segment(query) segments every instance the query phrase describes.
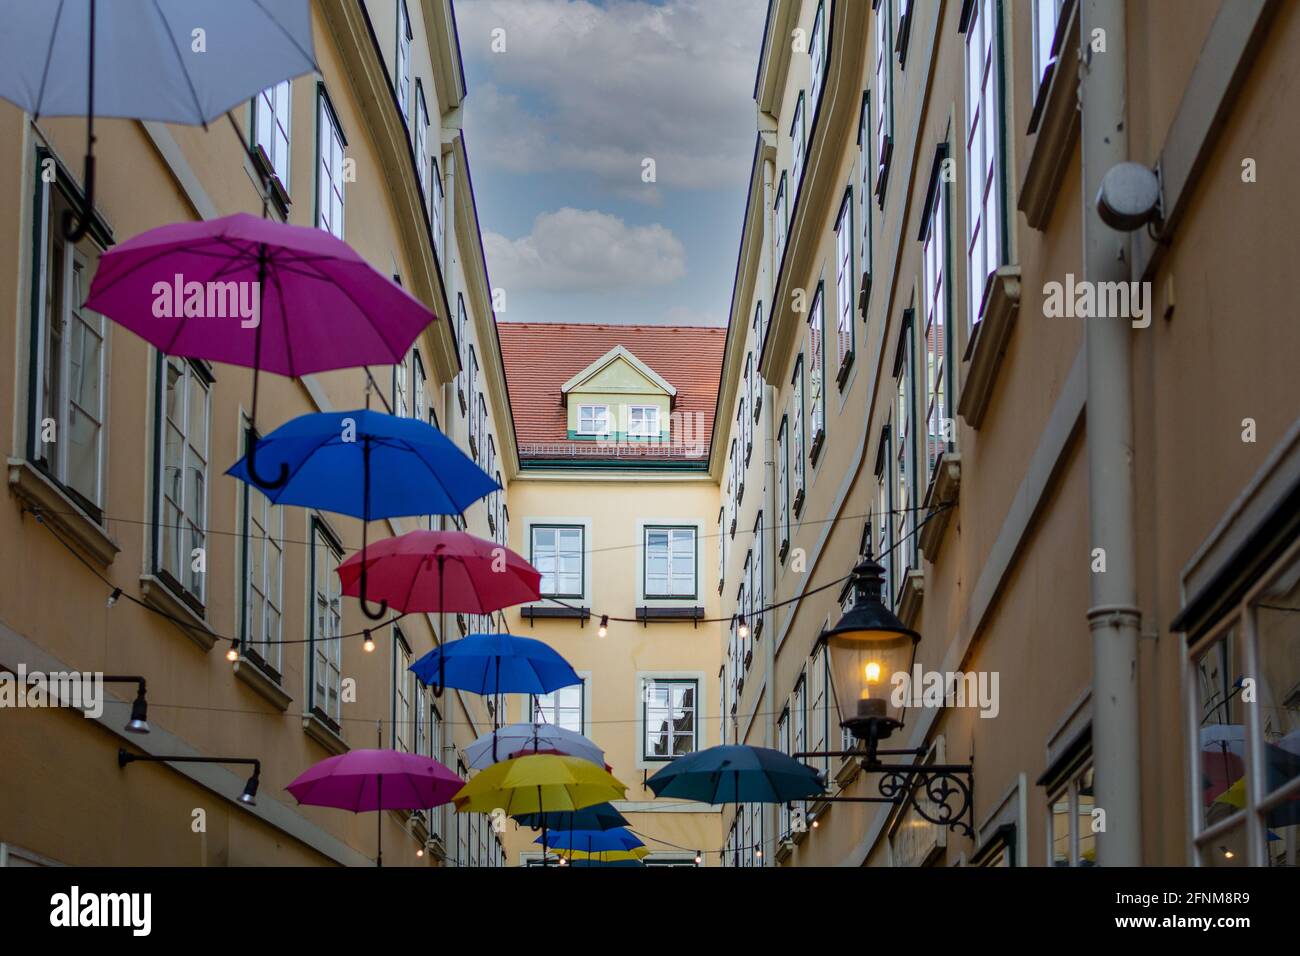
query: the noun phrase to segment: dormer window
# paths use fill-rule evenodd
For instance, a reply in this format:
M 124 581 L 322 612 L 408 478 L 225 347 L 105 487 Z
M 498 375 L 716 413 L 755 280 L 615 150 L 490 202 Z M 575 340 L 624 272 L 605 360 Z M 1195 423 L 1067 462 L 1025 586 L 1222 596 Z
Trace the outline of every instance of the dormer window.
M 578 434 L 586 436 L 607 436 L 610 432 L 610 407 L 604 404 L 598 405 L 580 405 L 578 411 Z
M 655 406 L 645 406 L 633 405 L 629 407 L 628 422 L 628 437 L 635 438 L 656 438 L 660 435 L 659 414 L 659 408 Z

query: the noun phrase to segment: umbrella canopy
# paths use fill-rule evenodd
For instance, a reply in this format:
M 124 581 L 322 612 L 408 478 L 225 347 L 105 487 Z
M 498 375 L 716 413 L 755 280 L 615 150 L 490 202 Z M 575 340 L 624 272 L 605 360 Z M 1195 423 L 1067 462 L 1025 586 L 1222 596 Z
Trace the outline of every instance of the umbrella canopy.
M 571 862 L 582 861 L 597 863 L 613 863 L 643 860 L 650 852 L 646 847 L 642 846 L 627 850 L 613 850 L 588 852 L 583 850 L 555 849 L 555 854 Z
M 356 812 L 389 809 L 423 809 L 447 804 L 465 783 L 457 775 L 437 761 L 430 758 L 388 749 L 358 749 L 318 762 L 285 787 L 302 804 L 332 807 Z
M 601 767 L 576 757 L 548 755 L 531 755 L 498 762 L 475 776 L 452 798 L 457 811 L 489 813 L 501 808 L 508 816 L 575 810 L 625 797 L 627 787 Z
M 603 803 L 573 811 L 523 814 L 515 817 L 516 821 L 522 826 L 538 829 L 544 827 L 559 830 L 606 830 L 630 825 L 625 817 L 609 803 Z
M 743 745 L 725 745 L 712 747 L 675 759 L 648 779 L 647 786 L 659 797 L 672 797 L 710 803 L 785 803 L 793 800 L 815 797 L 825 791 L 816 771 L 777 750 Z
M 401 363 L 418 334 L 435 319 L 433 313 L 392 279 L 376 270 L 346 243 L 322 229 L 293 225 L 239 213 L 211 220 L 171 224 L 151 229 L 111 248 L 101 257 L 87 305 L 141 336 L 167 354 L 251 367 L 295 377 L 326 370 Z
M 518 723 L 482 735 L 466 748 L 466 762 L 469 769 L 482 770 L 498 761 L 492 756 L 494 751 L 515 756 L 523 756 L 532 753 L 548 752 L 581 758 L 600 766 L 605 766 L 604 751 L 582 734 L 550 724 Z
M 631 859 L 608 861 L 603 861 L 599 859 L 585 859 L 569 858 L 565 866 L 582 867 L 599 867 L 644 868 L 645 864 L 639 859 Z
M 586 854 L 592 854 L 604 851 L 629 851 L 644 847 L 644 842 L 624 828 L 617 828 L 608 830 L 580 830 L 556 832 L 549 845 L 557 850 L 576 851 Z M 539 836 L 533 843 L 541 844 L 543 839 Z
M 289 477 L 283 486 L 265 492 L 272 502 L 318 508 L 371 521 L 388 517 L 459 513 L 500 486 L 441 432 L 423 421 L 361 409 L 351 411 L 304 414 L 286 423 L 258 441 L 258 468 L 286 466 Z M 250 481 L 246 458 L 239 461 L 226 473 L 246 482 Z
M 177 0 L 147 4 L 132 0 L 97 0 L 93 78 L 90 74 L 90 0 L 62 0 L 58 3 L 23 0 L 0 0 L 0 22 L 4 23 L 0 62 L 0 96 L 35 114 L 47 116 L 83 115 L 91 111 L 89 80 L 95 81 L 93 110 L 97 115 L 202 126 L 279 81 L 315 71 L 309 0 Z M 194 28 L 203 28 L 203 49 L 195 50 Z
M 493 695 L 501 693 L 545 694 L 562 687 L 580 684 L 581 679 L 566 660 L 550 646 L 540 641 L 508 634 L 471 634 L 461 639 L 444 644 L 421 657 L 410 668 L 422 683 L 432 686 L 438 695 L 447 686 L 483 695 Z
M 370 598 L 386 600 L 391 608 L 404 612 L 449 612 L 485 614 L 539 598 L 540 573 L 520 555 L 498 544 L 463 532 L 416 530 L 375 543 L 366 552 L 355 554 L 337 568 L 345 595 L 357 596 L 363 561 L 368 567 L 368 591 Z

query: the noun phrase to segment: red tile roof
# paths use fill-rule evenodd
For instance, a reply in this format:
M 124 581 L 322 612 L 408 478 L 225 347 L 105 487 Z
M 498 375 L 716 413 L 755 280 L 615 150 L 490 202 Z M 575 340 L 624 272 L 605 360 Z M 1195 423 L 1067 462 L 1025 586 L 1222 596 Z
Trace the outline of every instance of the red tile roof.
M 689 437 L 704 447 L 693 457 L 708 456 L 726 335 L 726 328 L 570 323 L 501 322 L 497 327 L 521 457 L 554 457 L 554 448 L 543 450 L 535 447 L 546 442 L 552 446 L 567 443 L 567 418 L 561 388 L 565 382 L 620 344 L 677 389 L 672 412 L 685 414 L 689 423 L 698 423 L 700 433 Z M 677 421 L 673 422 L 672 442 L 678 442 Z M 679 449 L 675 449 L 672 457 L 681 457 Z

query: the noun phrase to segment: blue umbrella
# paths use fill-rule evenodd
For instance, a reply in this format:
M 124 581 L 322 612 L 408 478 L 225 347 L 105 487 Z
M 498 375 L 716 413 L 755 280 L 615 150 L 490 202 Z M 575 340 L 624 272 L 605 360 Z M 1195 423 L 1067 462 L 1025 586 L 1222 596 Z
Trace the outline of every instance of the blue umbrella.
M 610 867 L 633 868 L 645 868 L 645 863 L 640 860 L 628 860 L 604 861 L 589 859 L 581 859 L 577 860 L 571 860 L 564 864 L 568 867 Z
M 258 472 L 283 474 L 284 483 L 269 488 L 250 474 L 247 457 L 239 460 L 226 473 L 254 486 L 275 504 L 307 506 L 363 519 L 363 553 L 366 545 L 366 525 L 370 520 L 409 515 L 460 514 L 471 504 L 501 487 L 437 428 L 419 420 L 360 409 L 350 411 L 306 414 L 291 420 L 257 441 Z M 366 595 L 366 562 L 362 562 L 360 593 L 362 610 L 372 620 L 382 619 L 388 608 L 382 601 L 378 612 L 371 612 Z
M 549 844 L 552 848 L 574 850 L 589 853 L 620 850 L 631 850 L 644 845 L 643 841 L 625 829 L 617 828 L 608 830 L 572 830 L 550 835 Z M 540 836 L 534 842 L 541 845 L 548 837 Z
M 520 825 L 536 829 L 544 827 L 553 830 L 589 830 L 600 831 L 629 826 L 627 819 L 609 803 L 603 803 L 573 811 L 560 811 L 518 815 L 515 819 Z
M 410 669 L 422 683 L 432 687 L 436 696 L 447 686 L 483 695 L 510 693 L 541 695 L 563 687 L 582 683 L 581 679 L 566 660 L 550 646 L 540 641 L 508 634 L 473 634 L 433 649 L 411 665 Z
M 732 803 L 785 803 L 822 794 L 825 788 L 818 773 L 812 768 L 777 750 L 745 745 L 724 745 L 709 748 L 675 759 L 652 776 L 645 784 L 659 797 L 673 797 L 713 804 Z M 736 863 L 739 864 L 739 846 L 736 846 Z

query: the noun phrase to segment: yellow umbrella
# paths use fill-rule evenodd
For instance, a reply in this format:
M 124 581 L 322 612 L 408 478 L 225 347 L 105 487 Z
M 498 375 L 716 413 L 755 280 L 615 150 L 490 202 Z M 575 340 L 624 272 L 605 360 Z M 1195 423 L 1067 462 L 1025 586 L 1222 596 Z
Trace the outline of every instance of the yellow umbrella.
M 499 808 L 508 816 L 578 810 L 589 806 L 625 798 L 627 788 L 602 767 L 581 758 L 561 755 L 533 754 L 496 763 L 478 774 L 452 798 L 457 812 L 491 813 Z
M 626 850 L 589 851 L 554 848 L 553 852 L 559 856 L 572 860 L 595 860 L 601 862 L 616 862 L 630 860 L 641 860 L 651 853 L 647 847 L 642 846 Z
M 1215 803 L 1223 803 L 1238 809 L 1244 808 L 1246 804 L 1245 781 L 1244 776 L 1235 781 L 1230 787 L 1215 798 Z

